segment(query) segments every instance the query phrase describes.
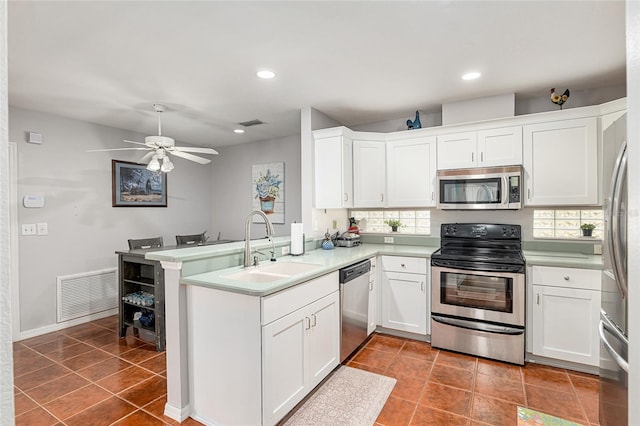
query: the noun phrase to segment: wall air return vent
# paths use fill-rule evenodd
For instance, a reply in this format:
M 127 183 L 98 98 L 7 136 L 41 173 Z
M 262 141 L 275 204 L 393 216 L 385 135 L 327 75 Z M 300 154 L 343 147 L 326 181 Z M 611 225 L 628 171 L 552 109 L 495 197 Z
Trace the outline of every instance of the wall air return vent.
M 264 124 L 264 122 L 258 119 L 253 119 L 255 120 L 251 120 L 243 122 L 237 123 L 245 127 L 250 127 L 252 126 Z

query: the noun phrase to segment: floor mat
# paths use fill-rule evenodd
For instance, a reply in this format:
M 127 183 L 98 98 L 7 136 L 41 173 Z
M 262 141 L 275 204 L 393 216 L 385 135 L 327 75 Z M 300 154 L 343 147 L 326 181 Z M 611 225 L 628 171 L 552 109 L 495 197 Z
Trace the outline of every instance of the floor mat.
M 358 369 L 342 366 L 283 424 L 287 426 L 329 425 L 340 426 L 373 425 L 396 383 L 396 379 Z
M 581 424 L 559 418 L 554 416 L 530 409 L 518 406 L 518 426 L 584 426 Z

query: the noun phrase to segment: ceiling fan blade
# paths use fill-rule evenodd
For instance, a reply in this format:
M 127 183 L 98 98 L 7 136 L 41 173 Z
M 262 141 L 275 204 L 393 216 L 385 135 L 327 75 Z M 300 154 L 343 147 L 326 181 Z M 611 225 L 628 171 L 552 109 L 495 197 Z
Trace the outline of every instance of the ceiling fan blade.
M 189 147 L 180 147 L 176 146 L 171 149 L 183 152 L 190 152 L 206 154 L 218 155 L 217 151 L 211 148 Z
M 151 151 L 144 155 L 138 162 L 139 163 L 145 163 L 152 158 L 152 157 L 155 153 L 155 150 L 151 150 Z
M 123 140 L 123 142 L 134 144 L 145 145 L 146 147 L 146 144 L 144 143 L 133 141 L 127 140 Z
M 207 164 L 211 162 L 211 160 L 183 152 L 174 150 L 169 151 L 170 154 L 196 162 L 200 164 Z
M 100 149 L 88 150 L 85 152 L 100 152 L 111 151 L 130 150 L 148 150 L 152 148 L 136 148 L 130 147 L 132 148 L 120 148 Z

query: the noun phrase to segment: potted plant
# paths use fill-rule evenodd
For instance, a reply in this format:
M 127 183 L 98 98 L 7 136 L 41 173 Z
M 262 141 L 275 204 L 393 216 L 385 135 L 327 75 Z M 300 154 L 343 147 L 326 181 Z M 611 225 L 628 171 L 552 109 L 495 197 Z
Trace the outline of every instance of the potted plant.
M 585 223 L 580 226 L 580 227 L 582 231 L 582 235 L 585 236 L 592 236 L 592 232 L 594 228 L 595 229 L 596 226 L 593 224 L 589 223 Z
M 399 226 L 404 226 L 399 219 L 387 219 L 389 220 L 385 220 L 384 223 L 391 227 L 392 231 L 393 232 L 397 232 Z
M 275 202 L 279 195 L 279 187 L 282 182 L 283 181 L 278 179 L 279 175 L 273 175 L 268 168 L 264 175 L 261 171 L 258 178 L 254 182 L 256 190 L 256 194 L 255 198 L 259 198 L 261 207 L 261 210 L 267 214 L 273 213 Z

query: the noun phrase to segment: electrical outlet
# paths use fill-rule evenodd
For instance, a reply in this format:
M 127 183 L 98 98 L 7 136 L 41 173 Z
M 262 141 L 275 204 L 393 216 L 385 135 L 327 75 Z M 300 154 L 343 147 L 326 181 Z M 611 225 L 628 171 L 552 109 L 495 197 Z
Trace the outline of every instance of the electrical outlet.
M 602 253 L 602 245 L 600 244 L 594 244 L 594 248 L 593 253 L 597 255 L 601 255 Z
M 281 252 L 283 256 L 286 255 L 288 255 L 290 251 L 288 250 L 290 250 L 288 246 L 283 246 L 282 248 L 282 252 Z
M 334 219 L 332 222 L 332 225 L 333 229 L 337 229 L 337 220 Z
M 384 243 L 394 243 L 394 237 L 386 236 L 384 238 Z

